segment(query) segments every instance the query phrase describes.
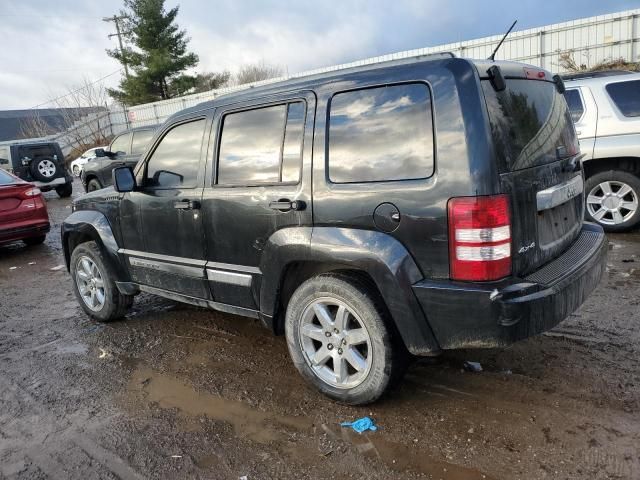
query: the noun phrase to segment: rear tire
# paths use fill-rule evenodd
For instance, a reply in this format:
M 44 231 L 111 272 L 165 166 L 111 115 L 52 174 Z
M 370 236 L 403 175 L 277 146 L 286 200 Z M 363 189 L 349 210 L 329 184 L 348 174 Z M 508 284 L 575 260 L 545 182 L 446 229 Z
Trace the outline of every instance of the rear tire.
M 56 192 L 59 196 L 61 198 L 66 198 L 71 196 L 73 191 L 73 188 L 72 183 L 66 183 L 66 184 L 56 187 Z
M 640 178 L 630 173 L 619 170 L 610 170 L 612 171 L 601 172 L 589 177 L 585 183 L 586 206 L 585 213 L 588 220 L 600 224 L 608 232 L 623 232 L 632 229 L 640 223 Z
M 407 364 L 407 353 L 404 345 L 392 336 L 392 331 L 386 322 L 386 310 L 376 291 L 360 278 L 335 274 L 323 274 L 305 281 L 295 292 L 288 303 L 285 322 L 285 331 L 289 352 L 294 364 L 303 377 L 324 394 L 337 401 L 352 405 L 360 405 L 370 403 L 378 399 L 392 383 L 401 377 Z
M 42 244 L 45 240 L 46 239 L 46 235 L 42 235 L 40 236 L 27 238 L 23 239 L 23 241 L 26 245 L 30 246 L 34 246 Z
M 87 192 L 90 192 L 102 189 L 103 188 L 102 186 L 98 180 L 94 178 L 92 178 L 87 184 Z
M 133 303 L 133 296 L 121 294 L 115 283 L 115 274 L 95 240 L 78 245 L 71 254 L 70 267 L 74 293 L 84 311 L 92 318 L 101 322 L 108 322 L 122 318 Z

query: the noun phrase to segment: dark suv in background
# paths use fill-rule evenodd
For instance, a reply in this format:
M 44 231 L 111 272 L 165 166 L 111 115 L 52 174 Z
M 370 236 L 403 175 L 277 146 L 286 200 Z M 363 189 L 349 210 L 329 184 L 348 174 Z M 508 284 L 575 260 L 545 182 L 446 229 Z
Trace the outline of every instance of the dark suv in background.
M 64 156 L 58 142 L 44 142 L 24 143 L 18 142 L 12 144 L 0 146 L 0 167 L 12 173 L 22 179 L 35 185 L 42 191 L 48 191 L 54 189 L 60 197 L 69 197 L 72 193 L 73 178 L 66 170 Z
M 577 139 L 564 96 L 562 80 L 539 68 L 511 62 L 475 61 L 445 56 L 401 60 L 286 81 L 224 96 L 173 115 L 161 128 L 135 170 L 125 166 L 114 170 L 115 188 L 89 193 L 76 201 L 62 228 L 62 243 L 78 302 L 91 317 L 105 322 L 123 317 L 137 293 L 144 291 L 196 305 L 260 319 L 273 333 L 285 334 L 292 361 L 304 377 L 330 397 L 352 405 L 375 401 L 403 371 L 409 355 L 431 356 L 447 349 L 503 346 L 550 329 L 578 308 L 600 281 L 606 262 L 606 238 L 600 226 L 583 222 L 584 185 Z
M 145 151 L 159 125 L 152 125 L 128 130 L 114 137 L 107 150 L 99 149 L 95 150 L 96 158 L 86 163 L 81 174 L 81 180 L 86 192 L 97 190 L 103 188 L 112 184 L 112 170 L 117 167 L 124 166 L 135 167 L 141 155 Z

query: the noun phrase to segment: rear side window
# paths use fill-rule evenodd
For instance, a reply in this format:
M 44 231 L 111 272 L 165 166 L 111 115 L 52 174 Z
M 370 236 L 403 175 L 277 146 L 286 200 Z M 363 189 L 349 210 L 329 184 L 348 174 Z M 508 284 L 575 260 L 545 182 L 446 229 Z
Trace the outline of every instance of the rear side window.
M 154 134 L 154 130 L 142 130 L 140 131 L 134 131 L 133 134 L 131 150 L 131 154 L 142 154 L 146 149 Z
M 124 152 L 127 154 L 129 153 L 129 149 L 130 133 L 126 133 L 115 138 L 112 143 L 110 147 L 110 151 L 114 153 L 119 152 Z
M 629 117 L 636 117 L 640 116 L 640 80 L 635 80 L 633 81 L 619 82 L 606 85 L 606 89 L 613 101 L 624 116 Z
M 372 182 L 417 179 L 431 176 L 434 169 L 433 134 L 430 91 L 426 85 L 417 83 L 371 88 L 340 93 L 333 96 L 330 103 L 328 163 L 329 179 L 335 183 Z
M 9 185 L 15 183 L 16 179 L 1 169 L 0 170 L 0 185 Z
M 202 138 L 204 133 L 205 119 L 178 125 L 167 132 L 156 147 L 147 164 L 147 170 L 145 182 L 145 186 L 155 188 L 191 188 L 196 187 L 201 153 Z
M 218 184 L 227 185 L 249 185 L 298 182 L 300 176 L 305 110 L 305 105 L 302 101 L 272 106 L 224 115 L 219 149 L 218 168 Z
M 579 90 L 575 89 L 571 89 L 565 91 L 564 95 L 568 105 L 572 120 L 574 123 L 580 120 L 584 112 L 584 107 L 581 96 Z

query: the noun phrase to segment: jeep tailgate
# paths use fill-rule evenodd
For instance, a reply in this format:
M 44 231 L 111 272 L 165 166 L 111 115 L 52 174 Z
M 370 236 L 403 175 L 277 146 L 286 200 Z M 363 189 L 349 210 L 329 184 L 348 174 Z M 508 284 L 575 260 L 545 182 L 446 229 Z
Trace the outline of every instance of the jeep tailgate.
M 578 235 L 583 221 L 583 183 L 578 142 L 565 99 L 551 79 L 551 74 L 543 70 L 511 65 L 505 71 L 506 89 L 496 92 L 489 79 L 481 81 L 487 105 L 502 191 L 510 195 L 512 211 L 512 257 L 513 275 L 525 275 L 553 259 L 569 247 Z

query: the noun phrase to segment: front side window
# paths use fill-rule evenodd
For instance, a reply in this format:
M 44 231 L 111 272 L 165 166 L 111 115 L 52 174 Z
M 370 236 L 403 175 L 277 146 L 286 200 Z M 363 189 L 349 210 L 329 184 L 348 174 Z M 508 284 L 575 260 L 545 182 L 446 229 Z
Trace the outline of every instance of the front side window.
M 144 185 L 147 187 L 156 188 L 191 188 L 196 187 L 200 160 L 201 147 L 205 124 L 205 119 L 199 120 L 179 125 L 173 128 L 166 133 L 148 160 Z
M 114 153 L 119 152 L 123 152 L 128 155 L 129 149 L 130 133 L 126 133 L 115 138 L 111 144 L 110 151 Z
M 579 90 L 575 89 L 569 89 L 565 91 L 564 95 L 568 105 L 572 120 L 574 123 L 579 121 L 581 119 L 584 112 L 584 107 L 581 96 Z
M 330 103 L 328 166 L 330 180 L 335 183 L 372 182 L 417 179 L 431 176 L 434 169 L 433 134 L 430 92 L 426 84 L 412 84 L 377 87 L 335 94 Z
M 640 116 L 640 80 L 631 81 L 612 83 L 607 85 L 606 90 L 622 114 L 627 117 L 636 117 Z
M 154 130 L 142 130 L 138 131 L 134 131 L 132 141 L 131 152 L 133 155 L 140 154 L 144 153 L 150 142 L 154 134 Z
M 305 112 L 305 106 L 303 102 L 292 103 L 272 106 L 228 114 L 223 119 L 218 160 L 218 184 L 227 185 L 249 185 L 298 182 L 300 171 Z

